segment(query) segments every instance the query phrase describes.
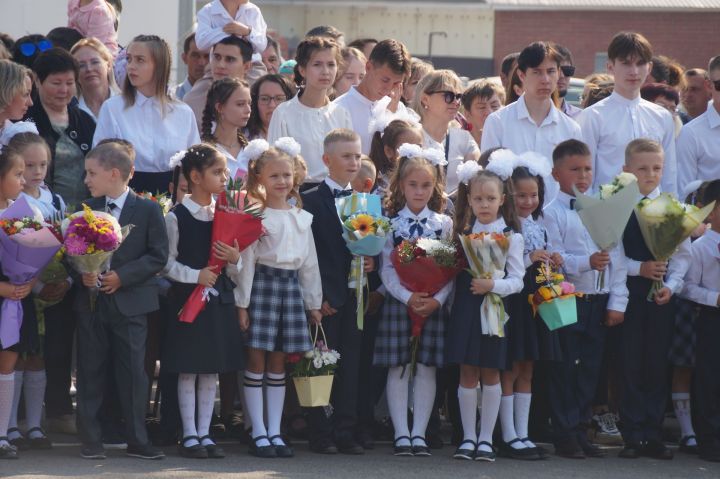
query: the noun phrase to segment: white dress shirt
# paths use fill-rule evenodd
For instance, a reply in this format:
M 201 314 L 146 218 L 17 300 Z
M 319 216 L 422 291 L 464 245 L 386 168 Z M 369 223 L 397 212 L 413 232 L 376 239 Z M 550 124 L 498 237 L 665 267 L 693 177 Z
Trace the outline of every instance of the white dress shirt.
M 193 85 L 189 82 L 189 77 L 186 77 L 183 83 L 182 83 L 175 88 L 175 97 L 179 100 L 183 100 L 184 96 L 191 90 Z
M 517 154 L 533 151 L 545 157 L 552 163 L 552 154 L 557 144 L 569 139 L 583 140 L 582 133 L 579 125 L 572 119 L 553 106 L 542 123 L 538 126 L 530 115 L 523 95 L 515 102 L 489 115 L 484 125 L 481 140 L 481 144 L 484 151 L 497 147 L 507 148 Z M 559 191 L 559 184 L 550 175 L 544 178 L 545 188 L 545 198 L 544 202 L 546 206 L 553 200 Z
M 178 222 L 176 215 L 171 211 L 165 216 L 165 220 L 169 243 L 169 251 L 168 260 L 161 274 L 171 280 L 182 283 L 197 284 L 199 279 L 199 274 L 201 270 L 192 268 L 177 261 L 179 237 Z M 215 200 L 211 198 L 211 203 L 206 206 L 202 206 L 192 200 L 191 195 L 185 195 L 182 201 L 182 205 L 186 207 L 192 216 L 197 220 L 207 222 L 213 221 L 215 208 Z M 239 284 L 239 270 L 242 264 L 242 256 L 236 264 L 227 264 L 226 269 L 226 273 L 235 284 Z M 234 293 L 236 306 L 239 306 L 239 288 L 236 287 Z M 211 245 L 207 245 L 208 250 Z
M 664 108 L 638 97 L 631 101 L 614 91 L 610 96 L 587 108 L 579 115 L 578 120 L 581 126 L 583 139 L 590 149 L 593 159 L 593 170 L 594 176 L 593 189 L 597 191 L 600 185 L 610 183 L 622 170 L 624 163 L 625 148 L 630 141 L 640 138 L 646 138 L 658 141 L 663 147 L 665 156 L 663 176 L 661 184 L 662 191 L 677 195 L 677 168 L 674 135 L 675 130 L 672 115 Z
M 397 215 L 390 220 L 393 227 L 393 233 L 388 236 L 386 243 L 381 254 L 381 264 L 380 275 L 386 291 L 399 301 L 407 305 L 412 293 L 402 285 L 390 258 L 392 252 L 395 247 L 394 236 L 401 237 L 408 240 L 420 237 L 436 239 L 447 237 L 451 235 L 453 226 L 452 220 L 449 216 L 437 213 L 431 210 L 427 206 L 416 216 L 407 206 L 399 211 Z M 453 287 L 453 281 L 451 281 L 433 296 L 441 305 L 445 303 Z M 422 235 L 411 234 L 409 228 L 412 220 L 426 221 L 422 226 Z M 440 238 L 436 234 L 436 230 L 441 230 Z
M 685 278 L 685 284 L 682 296 L 687 299 L 699 304 L 713 307 L 717 307 L 720 294 L 720 233 L 709 228 L 704 235 L 691 244 L 692 257 L 690 266 Z
M 325 106 L 318 108 L 307 107 L 300 102 L 299 97 L 295 97 L 281 104 L 274 110 L 269 127 L 267 141 L 272 144 L 281 137 L 293 137 L 301 146 L 301 153 L 308 166 L 308 174 L 305 181 L 311 183 L 321 182 L 327 175 L 328 171 L 322 159 L 324 138 L 332 130 L 338 128 L 353 129 L 352 119 L 349 112 L 343 107 L 335 103 L 329 103 Z
M 520 218 L 522 225 L 522 234 L 524 241 L 524 248 L 523 253 L 524 265 L 526 269 L 532 265 L 531 254 L 536 251 L 541 250 L 547 250 L 547 233 L 545 227 L 540 220 L 541 219 L 535 220 L 532 215 L 525 218 Z
M 186 104 L 174 101 L 166 106 L 166 112 L 163 117 L 159 102 L 155 97 L 146 97 L 137 91 L 134 105 L 126 108 L 124 98 L 120 95 L 111 98 L 104 102 L 101 108 L 93 140 L 94 147 L 102 140 L 110 138 L 121 138 L 132 143 L 136 151 L 135 171 L 153 173 L 170 171 L 169 160 L 176 153 L 201 142 L 193 112 Z
M 227 162 L 227 167 L 229 171 L 229 178 L 233 179 L 240 178 L 244 178 L 247 174 L 248 166 L 248 162 L 246 158 L 240 159 L 232 155 L 224 146 L 216 142 L 214 145 L 226 158 Z M 242 151 L 242 148 L 238 154 L 238 157 Z
M 469 159 L 475 154 L 479 157 L 480 151 L 478 146 L 469 131 L 455 127 L 451 127 L 444 138 L 439 142 L 434 139 L 423 129 L 423 147 L 436 149 L 445 155 L 447 142 L 448 150 L 447 159 L 448 163 L 446 167 L 446 182 L 445 191 L 450 193 L 456 190 L 459 183 L 456 170 L 459 164 Z
M 78 99 L 78 107 L 82 110 L 89 114 L 97 124 L 98 118 L 95 114 L 87 104 L 86 100 L 85 100 L 84 96 L 80 95 Z M 110 96 L 107 98 L 111 98 L 118 95 L 120 91 L 110 88 Z
M 665 287 L 669 288 L 673 294 L 677 294 L 681 292 L 684 284 L 684 277 L 690 264 L 692 255 L 690 249 L 691 241 L 688 237 L 678 248 L 677 252 L 670 258 L 666 275 L 663 282 Z M 640 276 L 640 269 L 643 262 L 626 257 L 627 276 Z M 657 188 L 647 195 L 647 198 L 654 199 L 658 197 L 661 189 Z M 639 195 L 637 199 L 638 203 L 643 199 L 643 195 Z
M 573 197 L 561 191 L 553 202 L 544 209 L 543 222 L 547 230 L 549 247 L 551 251 L 560 253 L 563 258 L 568 280 L 575 285 L 576 291 L 587 294 L 600 294 L 609 293 L 608 309 L 620 312 L 624 312 L 627 306 L 629 294 L 626 285 L 627 270 L 625 264 L 625 258 L 621 243 L 609 252 L 611 260 L 605 272 L 604 289 L 598 289 L 599 272 L 592 269 L 590 263 L 590 256 L 600 250 L 591 238 L 576 211 L 570 207 Z
M 491 292 L 497 294 L 502 297 L 521 292 L 524 285 L 523 280 L 525 273 L 523 258 L 524 241 L 522 235 L 516 233 L 512 233 L 506 261 L 506 276 L 502 279 L 495 279 Z M 507 226 L 502 217 L 491 223 L 485 225 L 476 220 L 472 229 L 472 233 L 503 233 Z
M 720 104 L 716 106 L 711 102 L 704 113 L 683 126 L 676 144 L 678 163 L 678 191 L 682 191 L 685 186 L 691 182 L 697 180 L 708 181 L 720 178 L 720 115 L 718 111 Z
M 197 12 L 197 27 L 195 41 L 199 50 L 208 50 L 221 40 L 230 36 L 222 30 L 224 26 L 234 21 L 241 23 L 251 28 L 250 34 L 243 38 L 251 43 L 256 53 L 261 53 L 267 48 L 267 26 L 260 9 L 250 1 L 241 5 L 234 18 L 229 13 L 222 4 L 220 0 L 214 0 Z
M 267 234 L 242 252 L 243 267 L 241 268 L 239 282 L 240 297 L 239 306 L 246 309 L 249 305 L 256 263 L 277 269 L 296 270 L 306 310 L 320 309 L 322 302 L 322 289 L 319 266 L 311 227 L 312 215 L 306 211 L 293 207 L 286 209 L 274 209 L 267 207 L 263 211 L 263 226 Z
M 116 198 L 113 198 L 109 196 L 105 196 L 106 211 L 109 213 L 119 221 L 120 216 L 128 195 L 129 193 L 129 189 L 127 186 L 124 191 L 121 195 Z M 108 210 L 110 204 L 113 204 L 115 206 L 110 210 Z

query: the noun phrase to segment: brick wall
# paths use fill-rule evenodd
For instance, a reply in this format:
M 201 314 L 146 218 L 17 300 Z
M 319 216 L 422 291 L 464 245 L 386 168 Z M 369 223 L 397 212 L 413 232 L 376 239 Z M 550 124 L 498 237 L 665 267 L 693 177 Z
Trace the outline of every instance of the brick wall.
M 720 43 L 717 38 L 720 21 L 720 12 L 691 13 L 675 12 L 571 11 L 495 11 L 494 55 L 495 71 L 498 72 L 502 58 L 508 53 L 521 50 L 525 46 L 535 40 L 552 40 L 564 45 L 572 51 L 577 68 L 576 76 L 585 76 L 593 72 L 595 63 L 595 53 L 606 52 L 608 43 L 615 33 L 626 30 L 640 32 L 650 40 L 656 54 L 663 54 L 676 59 L 687 68 L 696 67 L 706 67 L 710 57 L 720 54 Z

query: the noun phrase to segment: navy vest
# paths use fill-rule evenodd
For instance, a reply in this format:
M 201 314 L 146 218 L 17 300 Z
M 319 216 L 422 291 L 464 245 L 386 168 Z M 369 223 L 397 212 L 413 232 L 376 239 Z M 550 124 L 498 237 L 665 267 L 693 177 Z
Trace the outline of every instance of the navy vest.
M 654 261 L 654 257 L 648 248 L 643 237 L 635 212 L 633 212 L 624 231 L 623 242 L 626 257 L 641 262 L 650 261 Z M 639 276 L 627 276 L 627 285 L 630 295 L 648 296 L 647 295 L 652 285 L 652 281 L 646 278 Z

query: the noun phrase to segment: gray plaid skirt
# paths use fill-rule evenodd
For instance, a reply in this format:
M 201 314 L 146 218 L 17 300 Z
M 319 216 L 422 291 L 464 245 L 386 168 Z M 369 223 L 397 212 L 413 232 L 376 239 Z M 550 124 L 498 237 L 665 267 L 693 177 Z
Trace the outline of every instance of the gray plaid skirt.
M 373 364 L 377 366 L 388 367 L 403 366 L 410 363 L 411 357 L 410 341 L 411 337 L 411 320 L 407 312 L 407 306 L 388 293 L 383 305 L 375 341 Z M 443 306 L 427 319 L 421 332 L 416 361 L 428 366 L 442 367 L 444 358 L 445 332 Z
M 247 347 L 268 351 L 279 351 L 287 353 L 307 352 L 312 348 L 302 294 L 296 270 L 279 269 L 259 264 L 256 264 L 248 310 L 250 322 Z
M 699 313 L 697 305 L 690 301 L 680 298 L 675 298 L 675 322 L 672 342 L 668 357 L 671 365 L 681 367 L 694 367 L 695 363 L 695 346 L 696 342 L 695 321 Z

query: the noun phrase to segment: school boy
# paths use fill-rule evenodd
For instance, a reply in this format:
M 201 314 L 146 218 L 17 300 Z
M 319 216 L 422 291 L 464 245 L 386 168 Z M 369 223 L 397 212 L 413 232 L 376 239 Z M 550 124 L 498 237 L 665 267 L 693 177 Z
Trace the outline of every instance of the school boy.
M 627 304 L 626 271 L 621 251 L 617 247 L 608 252 L 599 251 L 575 210 L 574 186 L 581 192 L 587 191 L 593 182 L 592 159 L 588 146 L 576 139 L 559 143 L 553 152 L 553 176 L 561 187 L 556 199 L 544 210 L 544 221 L 551 251 L 559 252 L 563 257 L 567 278 L 583 296 L 577 298 L 577 323 L 558 329 L 563 359 L 554 362 L 549 366 L 551 410 L 556 455 L 570 458 L 603 457 L 604 452 L 587 441 L 586 426 L 590 419 L 591 403 L 595 392 L 601 365 L 607 326 L 613 326 L 622 322 Z M 599 275 L 604 270 L 604 288 L 599 288 Z
M 113 255 L 110 270 L 99 275 L 82 274 L 82 287 L 77 295 L 74 308 L 78 317 L 78 381 L 77 406 L 78 428 L 83 445 L 80 456 L 87 459 L 102 459 L 106 457 L 101 441 L 101 427 L 98 415 L 105 391 L 107 365 L 112 358 L 120 404 L 126 424 L 127 455 L 145 459 L 161 459 L 165 454 L 150 447 L 145 426 L 145 413 L 148 385 L 144 368 L 145 346 L 147 329 L 146 315 L 158 309 L 158 289 L 155 277 L 168 260 L 168 240 L 161 209 L 156 203 L 138 196 L 127 186 L 132 175 L 135 153 L 131 144 L 122 140 L 103 140 L 85 158 L 86 184 L 93 197 L 85 202 L 92 210 L 110 212 L 122 226 L 132 224 L 133 228 Z M 94 311 L 90 311 L 87 287 L 101 286 Z

